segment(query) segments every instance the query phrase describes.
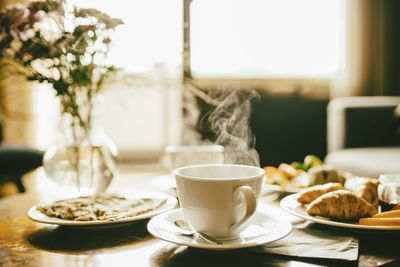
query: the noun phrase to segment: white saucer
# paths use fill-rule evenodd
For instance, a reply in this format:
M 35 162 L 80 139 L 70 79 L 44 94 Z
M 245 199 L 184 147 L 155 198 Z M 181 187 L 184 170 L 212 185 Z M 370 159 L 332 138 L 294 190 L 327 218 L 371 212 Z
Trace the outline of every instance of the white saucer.
M 203 240 L 202 238 L 196 236 L 192 237 L 179 234 L 180 229 L 173 224 L 174 220 L 183 219 L 183 215 L 181 209 L 175 209 L 156 216 L 150 220 L 147 227 L 149 232 L 154 236 L 165 241 L 186 246 L 212 250 L 226 250 L 257 246 L 278 240 L 288 235 L 292 229 L 291 223 L 286 220 L 258 211 L 257 210 L 253 217 L 250 226 L 245 231 L 240 234 L 240 237 L 234 240 L 227 241 L 223 241 L 223 244 L 213 244 Z

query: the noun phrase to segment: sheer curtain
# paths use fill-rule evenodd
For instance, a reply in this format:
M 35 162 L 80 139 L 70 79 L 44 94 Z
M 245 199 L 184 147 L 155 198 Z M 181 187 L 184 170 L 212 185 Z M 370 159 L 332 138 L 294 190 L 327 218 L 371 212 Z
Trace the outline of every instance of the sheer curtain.
M 351 1 L 345 1 L 343 6 L 345 15 L 345 19 L 342 25 L 343 33 L 343 40 L 341 40 L 342 50 L 338 72 L 332 80 L 330 96 L 331 98 L 343 96 L 383 95 L 400 95 L 400 55 L 399 51 L 400 43 L 400 37 L 398 25 L 399 19 L 396 15 L 400 10 L 400 2 L 395 0 L 380 1 L 374 0 L 353 0 Z

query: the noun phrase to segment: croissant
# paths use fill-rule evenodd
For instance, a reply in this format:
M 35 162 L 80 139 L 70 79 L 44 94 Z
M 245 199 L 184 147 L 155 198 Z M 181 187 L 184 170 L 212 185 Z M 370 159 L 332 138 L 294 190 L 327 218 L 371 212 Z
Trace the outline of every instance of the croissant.
M 303 190 L 297 201 L 303 204 L 308 204 L 319 197 L 320 196 L 326 193 L 341 189 L 344 189 L 342 185 L 339 183 L 326 183 L 328 184 L 320 185 L 316 185 Z
M 354 177 L 356 178 L 351 178 L 347 180 L 346 179 L 345 188 L 350 190 L 357 194 L 359 196 L 363 198 L 369 203 L 373 205 L 374 207 L 378 207 L 378 190 L 379 180 L 365 177 Z
M 363 217 L 368 217 L 372 216 L 377 213 L 376 209 L 362 198 L 358 196 L 354 193 L 350 191 L 344 190 L 337 190 L 323 195 L 319 197 L 315 200 L 308 206 L 306 210 L 309 215 L 316 216 L 320 216 L 334 219 L 342 221 L 353 221 Z
M 328 165 L 321 165 L 310 168 L 308 171 L 310 177 L 309 184 L 310 186 L 324 184 L 332 182 L 344 184 L 345 180 L 345 179 L 341 172 Z

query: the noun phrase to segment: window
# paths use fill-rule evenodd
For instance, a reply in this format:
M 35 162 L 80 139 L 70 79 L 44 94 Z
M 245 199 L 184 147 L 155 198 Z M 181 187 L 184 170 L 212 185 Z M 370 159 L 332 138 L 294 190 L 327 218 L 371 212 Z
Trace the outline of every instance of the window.
M 118 29 L 113 38 L 114 47 L 109 55 L 110 62 L 137 74 L 141 77 L 154 77 L 141 79 L 130 87 L 113 88 L 105 93 L 104 104 L 104 124 L 107 132 L 117 145 L 122 155 L 138 154 L 142 157 L 144 151 L 160 152 L 165 145 L 179 143 L 181 126 L 180 80 L 182 71 L 183 15 L 184 5 L 190 5 L 190 47 L 190 65 L 192 76 L 198 85 L 210 88 L 216 85 L 216 81 L 226 80 L 249 84 L 255 81 L 262 85 L 267 85 L 280 91 L 307 83 L 313 87 L 327 88 L 330 79 L 337 69 L 340 50 L 341 28 L 343 9 L 343 0 L 214 0 L 115 0 L 111 1 L 99 0 L 69 0 L 73 4 L 85 7 L 94 7 L 103 11 L 112 16 L 122 18 L 125 23 Z M 48 111 L 42 94 L 36 101 L 40 116 L 37 122 L 39 130 L 38 140 L 39 147 L 44 148 L 50 143 L 45 133 L 49 132 Z M 161 77 L 166 77 L 170 81 L 166 87 Z M 163 69 L 161 76 L 154 75 L 159 69 Z
M 341 17 L 340 15 L 341 7 L 339 0 L 320 1 L 316 0 L 245 0 L 194 0 L 191 5 L 190 23 L 191 29 L 190 43 L 191 53 L 191 69 L 194 77 L 203 78 L 233 78 L 329 78 L 334 74 L 338 66 Z
M 121 18 L 124 22 L 124 25 L 119 26 L 113 37 L 113 48 L 109 55 L 109 59 L 112 63 L 125 68 L 130 71 L 137 73 L 143 73 L 151 71 L 155 64 L 160 63 L 166 64 L 170 70 L 174 70 L 178 69 L 181 63 L 181 50 L 182 36 L 181 32 L 182 18 L 182 5 L 181 0 L 148 0 L 144 1 L 140 0 L 115 0 L 111 1 L 101 0 L 68 0 L 71 4 L 81 7 L 92 7 L 104 12 L 113 17 Z

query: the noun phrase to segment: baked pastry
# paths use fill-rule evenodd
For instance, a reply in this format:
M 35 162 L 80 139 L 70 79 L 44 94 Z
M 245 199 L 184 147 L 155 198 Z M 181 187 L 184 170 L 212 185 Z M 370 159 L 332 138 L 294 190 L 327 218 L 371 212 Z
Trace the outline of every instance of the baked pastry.
M 344 189 L 344 187 L 339 183 L 326 183 L 328 184 L 320 185 L 316 185 L 308 188 L 301 191 L 301 193 L 297 201 L 303 204 L 309 204 L 323 194 L 337 190 Z
M 309 186 L 319 185 L 328 183 L 333 182 L 341 183 L 343 185 L 345 181 L 345 178 L 341 175 L 342 174 L 332 167 L 327 165 L 321 165 L 309 169 L 308 172 L 310 176 Z
M 96 220 L 109 221 L 113 221 L 129 217 L 133 217 L 153 210 L 162 206 L 167 200 L 163 198 L 144 198 L 140 197 L 134 198 L 127 198 L 123 196 L 113 195 L 94 195 L 94 196 L 71 198 L 57 201 L 50 205 L 38 206 L 37 209 L 49 217 L 54 217 L 66 220 L 83 221 L 91 221 Z
M 327 193 L 319 197 L 309 204 L 306 210 L 309 215 L 316 216 L 320 216 L 337 220 L 342 221 L 355 221 L 363 217 L 370 217 L 377 213 L 377 210 L 370 204 L 362 198 L 358 196 L 353 192 L 346 190 L 338 190 L 331 192 Z
M 378 202 L 379 198 L 378 197 L 378 190 L 379 180 L 365 177 L 354 177 L 356 178 L 351 178 L 346 180 L 344 187 L 352 191 L 358 195 L 359 196 L 363 198 L 369 203 L 376 207 L 378 207 L 379 203 Z

